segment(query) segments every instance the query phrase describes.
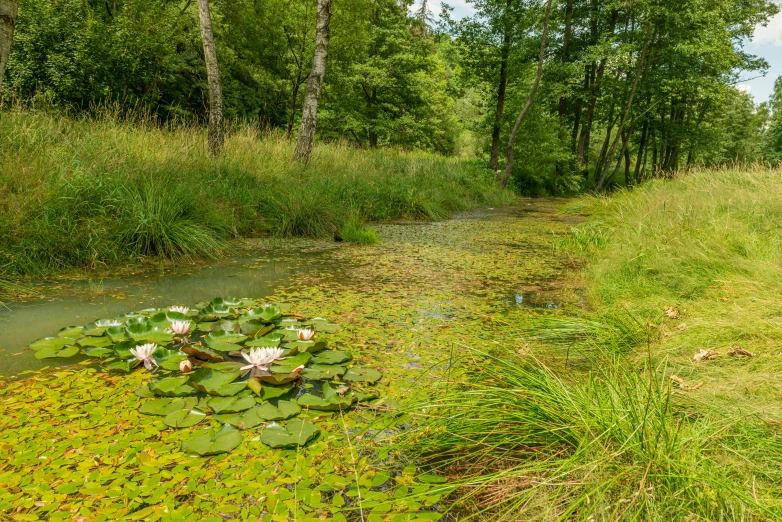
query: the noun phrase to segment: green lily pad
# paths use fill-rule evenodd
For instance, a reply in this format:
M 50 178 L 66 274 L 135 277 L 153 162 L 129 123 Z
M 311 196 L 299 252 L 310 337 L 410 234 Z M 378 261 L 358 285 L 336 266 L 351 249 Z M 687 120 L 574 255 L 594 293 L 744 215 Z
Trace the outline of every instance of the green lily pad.
M 224 360 L 223 356 L 219 353 L 207 347 L 199 345 L 190 345 L 180 348 L 180 351 L 202 361 L 217 362 L 223 362 Z
M 235 309 L 241 305 L 241 301 L 230 298 L 216 298 L 210 302 L 207 306 L 201 309 L 198 314 L 198 318 L 202 321 L 214 321 L 220 318 L 232 318 L 237 316 Z
M 240 329 L 242 334 L 253 337 L 260 337 L 272 331 L 277 327 L 273 324 L 267 324 L 256 319 L 254 319 L 242 323 Z M 241 321 L 241 316 L 238 321 Z
M 75 341 L 71 338 L 47 337 L 34 342 L 29 345 L 30 348 L 34 350 L 49 349 L 59 349 L 75 343 Z
M 125 325 L 124 321 L 120 319 L 102 319 L 100 320 L 89 323 L 82 328 L 82 334 L 89 336 L 102 336 L 105 332 L 107 328 L 114 327 L 121 327 Z
M 348 353 L 340 351 L 328 350 L 318 353 L 312 360 L 313 364 L 323 364 L 328 365 L 341 364 L 350 361 L 353 357 Z
M 270 371 L 273 373 L 289 373 L 301 365 L 306 365 L 312 357 L 312 355 L 308 353 L 301 353 L 296 355 L 284 358 L 283 360 L 277 361 L 271 366 Z
M 206 419 L 206 413 L 200 410 L 193 408 L 195 409 L 183 409 L 172 412 L 166 415 L 163 421 L 166 425 L 175 428 L 181 428 L 194 426 Z
M 182 399 L 165 397 L 153 399 L 142 404 L 139 408 L 139 412 L 144 414 L 160 416 L 164 416 L 176 411 L 183 410 L 189 410 L 193 408 L 197 402 L 196 397 L 189 397 Z
M 61 358 L 66 358 L 71 357 L 79 353 L 79 347 L 71 345 L 72 346 L 67 346 L 57 347 L 55 346 L 43 348 L 36 351 L 34 355 L 36 359 Z
M 271 304 L 267 304 L 252 309 L 244 313 L 239 319 L 240 322 L 254 320 L 270 323 L 282 315 L 282 311 L 278 306 Z
M 246 382 L 242 381 L 238 382 L 233 382 L 240 376 L 239 372 L 232 372 L 218 371 L 207 368 L 199 368 L 190 378 L 190 385 L 197 389 L 210 395 L 227 396 L 235 395 L 246 388 Z
M 325 340 L 311 341 L 301 341 L 297 340 L 295 341 L 287 342 L 284 346 L 285 349 L 289 349 L 291 354 L 294 355 L 298 353 L 310 353 L 314 354 L 327 348 L 327 343 Z
M 346 368 L 338 365 L 319 365 L 313 364 L 303 370 L 302 375 L 305 378 L 312 380 L 330 380 L 338 377 L 342 377 L 346 372 Z
M 138 341 L 145 341 L 163 344 L 173 341 L 174 334 L 171 330 L 158 326 L 153 326 L 148 323 L 137 323 L 126 327 L 126 333 L 129 338 Z
M 301 412 L 301 407 L 297 404 L 289 401 L 279 400 L 275 406 L 270 403 L 263 404 L 257 408 L 257 415 L 267 421 L 275 421 L 288 419 L 297 415 Z
M 243 363 L 232 361 L 225 361 L 221 362 L 208 362 L 201 365 L 202 368 L 208 368 L 213 370 L 226 372 L 233 373 L 238 372 L 244 365 Z
M 111 348 L 101 347 L 86 347 L 81 349 L 82 353 L 90 357 L 96 357 L 101 358 L 109 356 L 115 353 Z
M 244 343 L 244 347 L 263 347 L 272 348 L 279 347 L 281 343 L 281 339 L 277 338 L 260 337 L 251 339 Z
M 229 424 L 224 424 L 222 428 L 217 432 L 210 428 L 201 432 L 197 432 L 194 437 L 182 443 L 182 451 L 195 453 L 202 456 L 229 452 L 241 444 L 242 440 L 241 432 Z
M 195 389 L 187 384 L 189 377 L 187 376 L 179 376 L 177 377 L 167 377 L 149 383 L 149 388 L 156 396 L 174 397 L 178 397 L 196 394 Z
M 215 418 L 218 422 L 230 424 L 240 430 L 250 429 L 268 421 L 258 415 L 259 408 L 251 408 L 241 413 L 229 413 L 216 415 Z
M 83 348 L 90 347 L 102 348 L 110 346 L 114 344 L 109 337 L 84 337 L 76 341 L 78 345 Z
M 77 326 L 68 326 L 63 328 L 58 331 L 57 337 L 64 338 L 77 339 L 83 336 L 83 327 Z
M 274 385 L 283 385 L 298 380 L 302 376 L 298 373 L 279 373 L 273 374 L 266 372 L 262 372 L 254 375 L 254 378 L 262 382 Z
M 382 373 L 374 369 L 362 367 L 353 367 L 355 368 L 348 369 L 342 378 L 345 382 L 361 382 L 374 383 L 382 378 Z
M 111 341 L 115 343 L 120 341 L 126 338 L 126 332 L 124 327 L 120 326 L 115 326 L 106 329 L 105 333 Z
M 160 367 L 170 371 L 175 371 L 179 370 L 179 364 L 189 356 L 177 350 L 170 350 L 163 348 L 158 348 L 154 355 Z
M 344 399 L 334 398 L 328 400 L 312 394 L 304 394 L 297 399 L 297 401 L 300 406 L 309 408 L 314 410 L 327 411 L 336 411 L 349 409 L 355 401 L 355 397 L 346 396 Z
M 112 362 L 106 365 L 107 370 L 118 371 L 128 373 L 141 364 L 139 360 L 134 357 L 133 358 L 117 361 Z
M 335 333 L 339 332 L 340 328 L 339 324 L 330 323 L 325 318 L 317 317 L 305 322 L 303 324 L 312 326 L 316 331 L 320 332 L 331 333 Z
M 249 395 L 246 395 L 241 397 L 212 397 L 207 402 L 208 407 L 215 413 L 237 413 L 248 409 L 254 407 L 256 403 L 255 398 Z
M 138 345 L 137 341 L 127 340 L 115 344 L 113 348 L 118 357 L 123 358 L 127 358 L 132 356 L 131 351 L 129 351 Z
M 247 386 L 263 400 L 268 400 L 280 397 L 290 392 L 295 387 L 292 385 L 275 386 L 267 384 L 261 384 L 261 382 L 253 378 L 252 378 L 247 381 Z
M 261 441 L 265 444 L 273 448 L 289 448 L 305 445 L 319 435 L 320 431 L 317 426 L 309 422 L 299 419 L 295 419 L 288 422 L 286 426 L 282 426 L 276 423 L 273 423 L 266 427 L 261 434 Z

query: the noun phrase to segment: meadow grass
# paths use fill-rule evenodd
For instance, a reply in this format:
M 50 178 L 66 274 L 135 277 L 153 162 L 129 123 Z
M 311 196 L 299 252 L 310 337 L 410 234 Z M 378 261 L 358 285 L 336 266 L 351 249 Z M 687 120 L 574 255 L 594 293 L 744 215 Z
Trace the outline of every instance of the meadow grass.
M 447 218 L 453 212 L 484 205 L 499 205 L 513 200 L 513 194 L 495 189 L 492 174 L 476 162 L 399 151 L 359 150 L 337 143 L 317 146 L 310 164 L 291 163 L 293 144 L 277 134 L 262 135 L 251 127 L 232 127 L 222 156 L 214 159 L 206 153 L 204 129 L 186 126 L 156 126 L 142 119 L 126 122 L 109 113 L 95 117 L 72 118 L 59 112 L 10 109 L 0 113 L 0 268 L 5 274 L 39 274 L 71 267 L 106 265 L 152 255 L 171 257 L 210 257 L 220 255 L 230 237 L 269 236 L 329 236 L 337 233 L 363 243 L 374 241 L 367 222 L 407 219 L 437 220 Z
M 586 196 L 573 201 L 563 212 L 588 217 L 559 245 L 585 267 L 577 277 L 587 285 L 588 309 L 537 315 L 517 324 L 529 339 L 528 347 L 507 346 L 488 354 L 473 354 L 440 398 L 411 408 L 424 422 L 404 442 L 405 447 L 448 476 L 458 489 L 452 509 L 461 518 L 486 520 L 683 521 L 756 521 L 781 519 L 782 451 L 780 397 L 782 390 L 782 257 L 782 171 L 748 168 L 696 172 L 671 180 L 661 180 L 608 196 Z M 704 349 L 719 353 L 715 359 L 695 362 L 692 356 Z M 737 346 L 754 354 L 750 358 L 729 356 L 728 348 Z

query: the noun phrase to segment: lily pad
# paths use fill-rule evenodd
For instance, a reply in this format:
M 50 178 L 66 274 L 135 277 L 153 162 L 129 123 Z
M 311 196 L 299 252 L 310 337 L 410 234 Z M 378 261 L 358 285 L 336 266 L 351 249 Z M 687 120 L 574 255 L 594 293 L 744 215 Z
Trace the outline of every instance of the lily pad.
M 134 357 L 129 359 L 121 360 L 112 362 L 106 365 L 107 370 L 118 371 L 128 373 L 141 364 L 139 360 Z
M 294 355 L 298 353 L 311 353 L 313 354 L 321 351 L 327 348 L 327 343 L 325 340 L 311 341 L 301 341 L 297 340 L 295 341 L 287 342 L 284 346 L 284 348 L 290 350 L 290 353 Z
M 230 372 L 218 371 L 207 368 L 201 368 L 195 372 L 190 378 L 190 385 L 197 389 L 210 395 L 227 396 L 235 395 L 246 388 L 246 382 L 242 381 L 238 382 L 234 382 L 239 376 L 239 372 Z
M 329 411 L 347 410 L 352 406 L 355 401 L 355 397 L 349 396 L 342 398 L 337 397 L 328 399 L 322 398 L 312 394 L 304 394 L 296 400 L 300 406 L 309 408 L 314 410 Z
M 172 412 L 166 415 L 163 421 L 166 425 L 175 428 L 181 428 L 194 426 L 205 420 L 207 414 L 202 411 L 194 408 L 195 409 L 183 409 Z
M 166 397 L 153 399 L 142 404 L 139 408 L 140 413 L 151 415 L 164 416 L 176 411 L 183 410 L 188 410 L 193 408 L 197 402 L 196 397 L 188 397 L 183 399 Z
M 248 409 L 254 407 L 256 403 L 255 398 L 249 395 L 246 395 L 241 397 L 212 397 L 207 402 L 208 407 L 215 413 L 237 413 Z
M 130 340 L 122 341 L 114 345 L 113 349 L 117 356 L 121 358 L 127 358 L 132 356 L 131 352 L 130 350 L 136 347 L 138 344 L 137 342 Z
M 288 422 L 286 426 L 281 426 L 275 422 L 266 427 L 261 434 L 261 441 L 265 444 L 273 448 L 289 448 L 305 445 L 319 435 L 320 431 L 317 426 L 309 422 L 299 419 L 295 419 Z
M 79 351 L 79 347 L 71 345 L 72 346 L 66 346 L 58 347 L 54 346 L 40 349 L 34 353 L 36 359 L 61 358 L 67 358 L 76 355 Z
M 276 362 L 271 366 L 270 371 L 273 373 L 289 373 L 301 365 L 306 365 L 312 357 L 310 353 L 301 353 L 296 355 L 284 358 L 284 359 Z
M 187 376 L 181 376 L 177 377 L 169 377 L 150 382 L 149 388 L 156 396 L 177 397 L 196 394 L 196 390 L 187 384 L 189 377 Z
M 213 428 L 199 432 L 192 438 L 183 442 L 182 447 L 183 451 L 195 453 L 202 456 L 229 452 L 243 442 L 241 433 L 229 424 L 225 424 L 216 434 Z
M 163 344 L 173 341 L 174 334 L 171 330 L 158 326 L 153 326 L 148 323 L 137 323 L 126 327 L 126 333 L 129 338 L 138 341 L 145 341 Z
M 190 345 L 180 348 L 180 351 L 203 361 L 218 362 L 223 362 L 224 358 L 217 352 L 207 347 L 195 344 L 197 345 Z
M 294 387 L 293 385 L 275 386 L 267 384 L 261 384 L 261 382 L 253 378 L 252 378 L 247 381 L 247 386 L 263 400 L 268 400 L 280 397 L 290 392 Z
M 312 380 L 330 380 L 338 377 L 342 377 L 346 372 L 346 368 L 338 365 L 321 365 L 313 364 L 303 370 L 302 375 L 305 378 Z
M 348 353 L 341 351 L 330 350 L 326 351 L 323 351 L 317 354 L 312 360 L 313 364 L 321 364 L 330 365 L 346 363 L 352 359 L 352 356 Z
M 266 337 L 255 338 L 251 339 L 244 343 L 244 347 L 265 347 L 272 348 L 279 347 L 281 343 L 281 338 L 271 338 L 264 336 Z
M 240 329 L 242 334 L 254 337 L 260 337 L 274 330 L 276 326 L 273 324 L 267 324 L 262 321 L 253 319 L 242 323 Z M 241 318 L 239 318 L 240 322 Z
M 64 338 L 77 339 L 83 336 L 83 327 L 77 326 L 68 326 L 59 330 L 56 337 Z
M 274 385 L 283 385 L 297 380 L 301 378 L 300 373 L 279 373 L 273 374 L 266 372 L 261 372 L 254 375 L 254 378 L 262 382 Z
M 243 314 L 239 319 L 240 322 L 252 320 L 258 320 L 266 323 L 270 323 L 282 315 L 282 311 L 278 306 L 271 304 L 267 304 L 252 309 Z
M 114 344 L 109 337 L 91 337 L 87 336 L 89 337 L 84 337 L 78 340 L 77 343 L 80 347 L 99 347 L 101 348 L 110 346 Z
M 39 350 L 47 348 L 50 349 L 58 349 L 74 344 L 75 341 L 71 338 L 47 337 L 34 342 L 29 345 L 30 348 L 34 350 Z
M 86 347 L 81 349 L 82 353 L 90 357 L 96 357 L 100 358 L 107 357 L 116 353 L 111 348 L 101 347 Z
M 355 368 L 348 369 L 342 378 L 345 382 L 361 382 L 374 383 L 382 378 L 382 373 L 374 369 L 362 367 L 353 367 Z
M 258 410 L 257 414 L 262 418 L 268 421 L 273 421 L 284 420 L 296 416 L 301 412 L 301 407 L 297 404 L 289 401 L 279 400 L 275 406 L 270 403 L 267 403 L 257 408 Z

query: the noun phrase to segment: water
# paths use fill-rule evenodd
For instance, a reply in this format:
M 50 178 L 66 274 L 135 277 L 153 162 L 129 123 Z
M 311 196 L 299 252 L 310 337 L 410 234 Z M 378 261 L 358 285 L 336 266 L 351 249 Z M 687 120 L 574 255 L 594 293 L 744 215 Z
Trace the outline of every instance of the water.
M 287 284 L 309 268 L 310 262 L 297 262 L 288 258 L 271 259 L 267 258 L 241 257 L 225 260 L 211 266 L 198 269 L 158 270 L 136 273 L 130 277 L 91 282 L 82 282 L 67 286 L 67 296 L 24 303 L 8 303 L 0 307 L 0 375 L 15 375 L 22 371 L 77 362 L 78 358 L 36 360 L 32 351 L 23 349 L 38 338 L 56 335 L 57 331 L 68 325 L 82 325 L 101 318 L 110 318 L 121 314 L 148 308 L 178 305 L 192 306 L 198 302 L 222 296 L 261 298 L 272 294 L 277 287 Z M 316 252 L 297 255 L 299 261 L 314 260 L 321 256 Z

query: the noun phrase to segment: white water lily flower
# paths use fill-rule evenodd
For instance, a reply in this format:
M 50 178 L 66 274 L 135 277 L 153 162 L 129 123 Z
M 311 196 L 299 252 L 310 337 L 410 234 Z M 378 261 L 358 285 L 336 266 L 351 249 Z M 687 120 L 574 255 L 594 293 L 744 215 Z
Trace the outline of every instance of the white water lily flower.
M 157 368 L 158 364 L 153 355 L 157 347 L 157 345 L 153 343 L 147 343 L 149 344 L 140 345 L 135 348 L 130 349 L 131 354 L 137 359 L 142 362 L 147 370 L 152 371 L 153 367 Z
M 241 355 L 249 364 L 240 368 L 241 371 L 254 370 L 256 369 L 266 371 L 274 361 L 283 359 L 283 349 L 279 348 L 254 348 L 250 350 L 249 354 L 242 352 Z
M 180 335 L 186 335 L 189 331 L 192 325 L 191 321 L 185 320 L 173 320 L 170 327 L 173 332 Z
M 192 362 L 188 359 L 184 359 L 184 360 L 180 362 L 179 367 L 180 371 L 184 373 L 187 372 L 191 371 L 193 367 Z
M 174 312 L 185 314 L 189 313 L 189 309 L 188 307 L 180 306 L 173 306 L 169 308 L 169 311 Z
M 297 338 L 302 341 L 309 341 L 313 339 L 316 333 L 314 329 L 305 328 L 307 329 L 301 329 L 297 330 Z

